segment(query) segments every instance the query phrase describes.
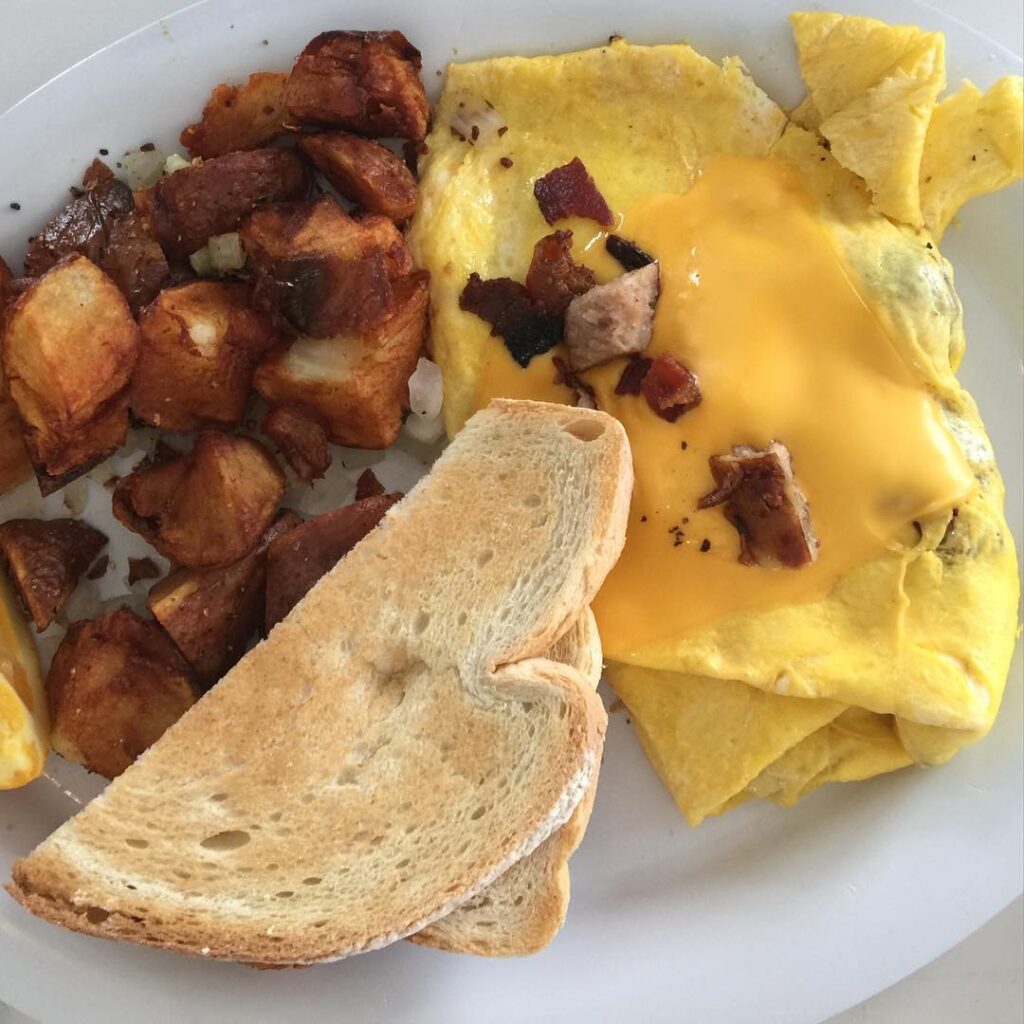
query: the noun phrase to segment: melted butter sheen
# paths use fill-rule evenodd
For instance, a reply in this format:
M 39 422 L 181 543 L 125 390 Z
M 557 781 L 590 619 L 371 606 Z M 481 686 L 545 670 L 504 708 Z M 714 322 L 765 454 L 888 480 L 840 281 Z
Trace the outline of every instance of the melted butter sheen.
M 649 355 L 671 353 L 698 376 L 704 402 L 672 425 L 653 415 L 643 398 L 613 394 L 624 364 L 621 359 L 588 373 L 602 407 L 624 423 L 633 447 L 636 480 L 625 551 L 594 604 L 607 656 L 622 657 L 654 640 L 682 637 L 728 615 L 823 598 L 843 573 L 885 551 L 910 521 L 952 506 L 973 491 L 974 479 L 931 397 L 846 272 L 794 170 L 781 160 L 718 156 L 686 195 L 657 195 L 628 210 L 618 231 L 661 260 L 662 288 Z M 797 571 L 740 565 L 737 536 L 719 508 L 697 511 L 697 500 L 713 486 L 707 458 L 742 443 L 762 447 L 775 439 L 787 445 L 821 545 L 816 563 Z M 494 359 L 488 367 L 486 393 L 523 395 L 504 367 Z M 596 246 L 582 258 L 607 259 Z

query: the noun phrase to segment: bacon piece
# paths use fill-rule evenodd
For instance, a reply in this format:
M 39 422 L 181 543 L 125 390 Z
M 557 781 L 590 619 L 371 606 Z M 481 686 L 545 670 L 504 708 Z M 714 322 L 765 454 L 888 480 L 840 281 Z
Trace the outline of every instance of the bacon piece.
M 712 455 L 708 461 L 717 487 L 697 502 L 700 509 L 722 505 L 725 516 L 738 532 L 741 546 L 740 560 L 743 564 L 770 567 L 799 568 L 816 560 L 819 544 L 813 530 L 806 500 L 794 477 L 790 454 L 784 445 L 773 441 L 765 450 L 747 446 L 734 446 L 730 455 Z
M 136 202 L 143 210 L 155 237 L 169 254 L 182 260 L 205 246 L 210 237 L 234 231 L 242 219 L 256 207 L 267 203 L 301 199 L 306 194 L 309 183 L 309 172 L 297 153 L 283 149 L 258 149 L 245 152 L 235 152 L 184 168 L 165 177 L 136 197 Z
M 389 494 L 365 499 L 320 515 L 298 526 L 270 544 L 267 553 L 266 616 L 265 626 L 268 632 L 289 613 L 305 594 L 378 524 L 390 507 L 402 498 L 401 494 Z
M 641 389 L 651 409 L 659 416 L 669 422 L 675 422 L 681 415 L 700 404 L 702 397 L 696 378 L 689 370 L 670 355 L 662 355 L 653 361 L 643 379 Z
M 268 72 L 252 73 L 244 85 L 221 84 L 216 86 L 204 107 L 200 121 L 187 126 L 181 133 L 179 141 L 193 157 L 214 158 L 233 151 L 248 150 L 263 146 L 284 133 L 288 115 L 284 103 L 284 91 L 288 73 Z
M 653 363 L 653 359 L 634 355 L 629 360 L 620 377 L 615 389 L 615 395 L 640 395 L 643 383 Z
M 611 225 L 613 218 L 610 208 L 581 160 L 576 156 L 569 163 L 554 169 L 535 181 L 534 194 L 547 223 L 553 225 L 558 221 L 573 216 L 591 219 L 604 226 Z
M 659 291 L 659 267 L 655 263 L 638 270 L 625 274 L 607 284 L 596 286 L 572 300 L 565 315 L 565 338 L 570 362 L 575 370 L 585 370 L 614 358 L 641 352 L 648 346 L 652 334 L 654 310 Z
M 290 73 L 285 88 L 285 102 L 290 114 L 300 120 L 335 125 L 364 135 L 422 140 L 427 133 L 430 109 L 420 77 L 421 54 L 400 31 L 332 31 L 319 34 L 303 50 Z
M 525 283 L 527 291 L 534 303 L 553 314 L 563 315 L 574 298 L 590 290 L 596 282 L 593 272 L 589 268 L 576 264 L 572 256 L 573 232 L 561 230 L 545 236 L 536 243 Z
M 262 430 L 275 444 L 300 480 L 309 483 L 324 476 L 331 463 L 332 459 L 328 446 L 328 429 L 322 417 L 314 409 L 295 403 L 288 403 L 271 409 L 263 421 Z
M 634 243 L 614 234 L 609 234 L 606 239 L 605 245 L 608 252 L 627 271 L 636 270 L 655 262 L 655 258 Z
M 355 493 L 355 499 L 357 502 L 367 498 L 376 497 L 385 494 L 385 489 L 383 485 L 376 476 L 371 468 L 366 468 L 359 477 L 357 481 Z
M 393 151 L 376 142 L 345 132 L 338 131 L 306 135 L 299 138 L 298 147 L 340 194 L 369 212 L 381 214 L 397 222 L 408 220 L 415 211 L 418 198 L 418 187 L 411 171 Z
M 25 609 L 29 612 L 38 631 L 45 630 L 70 598 L 81 577 L 92 564 L 107 541 L 107 536 L 87 524 L 69 519 L 49 520 L 14 519 L 0 525 L 0 557 Z
M 548 351 L 561 341 L 563 332 L 563 318 L 538 307 L 531 299 L 529 293 L 524 285 L 509 278 L 482 280 L 478 274 L 472 273 L 460 297 L 460 308 L 481 318 L 491 325 L 491 334 L 502 338 L 511 355 L 520 366 L 525 368 L 533 357 Z

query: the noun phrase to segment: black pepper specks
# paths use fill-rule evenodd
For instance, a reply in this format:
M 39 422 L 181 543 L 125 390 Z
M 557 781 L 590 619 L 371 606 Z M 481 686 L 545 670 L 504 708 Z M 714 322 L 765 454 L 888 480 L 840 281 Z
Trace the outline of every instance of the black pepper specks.
M 21 210 L 21 206 L 20 202 L 13 201 L 9 203 L 9 207 L 12 211 L 16 211 L 16 212 Z
M 705 538 L 701 542 L 700 549 L 701 553 L 705 553 L 710 550 L 711 546 L 709 539 Z

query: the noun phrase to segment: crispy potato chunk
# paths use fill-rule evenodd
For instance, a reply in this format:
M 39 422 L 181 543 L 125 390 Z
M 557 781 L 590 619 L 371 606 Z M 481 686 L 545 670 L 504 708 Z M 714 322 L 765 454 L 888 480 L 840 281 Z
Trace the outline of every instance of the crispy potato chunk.
M 136 196 L 136 203 L 143 210 L 152 233 L 170 255 L 182 261 L 205 245 L 210 237 L 234 231 L 242 219 L 258 205 L 303 198 L 309 188 L 309 173 L 301 158 L 289 149 L 257 149 L 252 151 L 232 153 L 184 168 L 163 178 L 153 186 Z
M 25 448 L 21 427 L 16 408 L 10 396 L 3 374 L 0 374 L 0 493 L 4 493 L 32 474 L 32 466 Z M 0 338 L 3 332 L 8 310 L 14 301 L 13 276 L 7 264 L 0 257 Z
M 192 157 L 213 158 L 231 152 L 258 148 L 283 134 L 288 116 L 284 103 L 284 91 L 287 73 L 258 72 L 251 74 L 244 86 L 220 84 L 213 91 L 203 110 L 201 120 L 188 126 L 181 132 L 180 141 Z
M 327 337 L 359 328 L 379 318 L 392 303 L 392 279 L 412 272 L 412 258 L 404 239 L 392 222 L 375 214 L 358 220 L 347 215 L 331 197 L 323 197 L 315 202 L 272 206 L 257 211 L 245 222 L 240 231 L 248 255 L 256 303 L 279 314 L 296 331 L 314 337 Z
M 89 569 L 108 540 L 104 534 L 85 523 L 69 519 L 45 521 L 24 519 L 14 519 L 0 525 L 0 556 L 23 605 L 31 616 L 38 632 L 45 630 L 68 601 L 82 576 Z
M 170 560 L 185 567 L 208 567 L 234 563 L 252 551 L 272 520 L 285 489 L 283 473 L 262 445 L 251 438 L 213 433 L 200 434 L 192 452 L 137 470 L 117 483 L 113 496 L 114 516 L 143 537 Z
M 370 212 L 383 215 L 395 221 L 406 221 L 415 211 L 418 198 L 418 187 L 412 173 L 403 161 L 385 146 L 346 132 L 337 131 L 306 135 L 299 138 L 298 147 L 340 194 Z
M 274 353 L 255 370 L 254 386 L 272 406 L 296 401 L 311 407 L 322 416 L 335 443 L 354 447 L 384 449 L 396 439 L 408 401 L 408 382 L 422 351 L 427 322 L 427 273 L 418 272 L 395 281 L 393 304 L 381 320 L 360 332 L 329 338 L 298 337 L 289 347 Z
M 22 423 L 26 443 L 44 494 L 58 488 L 71 472 L 83 472 L 115 451 L 126 437 L 128 386 L 138 353 L 138 329 L 122 294 L 110 278 L 86 258 L 76 253 L 57 264 L 24 292 L 10 313 L 3 338 L 3 364 L 11 395 Z
M 199 281 L 162 291 L 156 301 L 145 310 L 139 321 L 141 339 L 139 357 L 132 378 L 130 404 L 134 413 L 146 423 L 166 429 L 188 431 L 208 426 L 230 426 L 238 423 L 245 410 L 254 366 L 266 354 L 274 339 L 269 317 L 249 306 L 248 290 L 243 284 Z
M 333 31 L 323 33 L 312 40 L 301 53 L 288 78 L 285 89 L 285 102 L 289 113 L 300 120 L 334 125 L 369 136 L 423 140 L 428 129 L 430 109 L 420 77 L 421 54 L 400 32 Z
M 267 633 L 289 613 L 322 576 L 328 572 L 364 537 L 377 525 L 391 506 L 401 499 L 400 493 L 367 498 L 320 515 L 296 527 L 270 543 L 266 558 L 266 627 Z
M 142 619 L 125 608 L 91 621 L 72 624 L 56 653 L 46 683 L 52 729 L 51 740 L 54 749 L 64 757 L 110 779 L 120 774 L 196 701 L 198 694 L 189 665 L 156 623 Z
M 301 516 L 286 510 L 263 535 L 256 549 L 239 561 L 223 567 L 208 569 L 178 569 L 151 589 L 148 596 L 148 606 L 153 615 L 174 641 L 205 687 L 211 685 L 242 657 L 247 644 L 263 627 L 266 572 L 266 552 L 269 544 L 302 522 Z
M 98 160 L 89 167 L 83 180 L 89 190 L 75 196 L 32 241 L 25 259 L 26 274 L 35 277 L 44 273 L 65 257 L 76 252 L 89 258 L 108 274 L 122 291 L 135 313 L 152 300 L 169 275 L 169 267 L 160 245 L 148 233 L 134 207 L 132 192 L 126 184 L 114 178 L 108 167 Z
M 323 419 L 315 410 L 296 404 L 288 404 L 272 408 L 262 423 L 262 432 L 272 440 L 300 480 L 309 483 L 324 476 L 332 461 L 328 445 L 328 431 Z

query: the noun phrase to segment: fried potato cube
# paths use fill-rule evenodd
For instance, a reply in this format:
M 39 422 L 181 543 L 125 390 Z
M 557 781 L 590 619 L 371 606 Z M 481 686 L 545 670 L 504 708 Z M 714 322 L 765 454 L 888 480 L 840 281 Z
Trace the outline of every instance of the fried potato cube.
M 284 101 L 284 91 L 288 73 L 268 72 L 252 73 L 244 85 L 219 84 L 213 91 L 203 110 L 201 120 L 186 127 L 180 134 L 180 142 L 193 157 L 214 158 L 235 151 L 249 150 L 261 147 L 284 133 L 288 116 Z
M 373 141 L 346 132 L 339 131 L 310 134 L 300 137 L 298 147 L 340 194 L 370 212 L 380 214 L 396 221 L 408 220 L 415 211 L 418 198 L 418 186 L 412 173 L 403 161 L 390 149 Z
M 249 305 L 248 290 L 243 284 L 199 281 L 164 290 L 139 318 L 140 336 L 139 358 L 132 377 L 130 403 L 133 412 L 146 423 L 166 429 L 188 431 L 211 426 L 229 426 L 239 423 L 248 399 L 253 369 L 275 340 L 269 318 Z
M 332 31 L 319 34 L 303 50 L 289 75 L 285 89 L 285 102 L 290 114 L 300 120 L 334 125 L 369 136 L 423 140 L 428 129 L 430 109 L 420 77 L 421 56 L 401 32 Z
M 27 453 L 16 408 L 10 396 L 4 375 L 0 373 L 0 495 L 32 475 L 32 466 Z M 0 337 L 3 331 L 8 309 L 14 303 L 13 276 L 7 264 L 0 257 Z
M 216 433 L 199 434 L 192 452 L 135 471 L 117 484 L 113 494 L 113 512 L 120 521 L 143 537 L 171 561 L 185 567 L 206 567 L 231 564 L 251 552 L 273 519 L 285 487 L 283 473 L 262 445 L 250 438 Z
M 52 727 L 51 740 L 53 748 L 64 757 L 110 779 L 120 774 L 196 701 L 198 693 L 192 673 L 186 661 L 156 623 L 142 619 L 127 609 L 120 609 L 94 620 L 72 624 L 56 653 L 47 678 L 46 687 Z
M 116 450 L 126 437 L 128 386 L 138 353 L 138 329 L 122 293 L 110 279 L 88 259 L 76 253 L 57 264 L 24 292 L 10 313 L 3 338 L 2 357 L 10 392 L 22 423 L 26 443 L 44 494 L 61 486 L 59 478 L 88 469 Z
M 267 633 L 292 610 L 307 592 L 377 525 L 391 506 L 401 499 L 400 493 L 371 497 L 320 515 L 296 527 L 270 543 L 266 557 L 266 627 Z
M 328 431 L 323 419 L 315 410 L 294 403 L 275 407 L 267 414 L 262 424 L 262 432 L 272 440 L 300 480 L 309 483 L 324 476 L 332 461 L 328 445 Z
M 333 443 L 355 447 L 383 450 L 396 439 L 408 401 L 408 382 L 423 348 L 427 322 L 427 273 L 418 272 L 395 281 L 392 307 L 380 321 L 360 332 L 329 338 L 298 337 L 290 346 L 271 355 L 254 373 L 255 388 L 272 405 L 296 402 L 312 407 L 325 419 Z
M 136 197 L 136 203 L 142 209 L 154 236 L 171 256 L 182 261 L 205 245 L 210 237 L 234 231 L 242 219 L 256 207 L 263 204 L 304 198 L 309 186 L 309 173 L 301 158 L 289 149 L 257 149 L 245 152 L 235 152 L 184 168 L 165 177 Z
M 178 569 L 151 589 L 148 596 L 148 608 L 193 668 L 203 686 L 210 686 L 241 658 L 248 642 L 262 629 L 265 609 L 266 553 L 269 544 L 301 523 L 301 516 L 291 511 L 285 511 L 262 536 L 256 549 L 239 561 L 223 567 L 208 569 Z
M 248 256 L 256 303 L 280 314 L 295 330 L 312 337 L 327 337 L 357 329 L 378 319 L 392 304 L 392 280 L 413 271 L 412 257 L 400 232 L 389 219 L 375 215 L 356 220 L 344 212 L 334 199 L 325 196 L 315 202 L 270 206 L 252 213 L 240 231 Z
M 34 277 L 43 274 L 63 258 L 76 252 L 90 259 L 106 272 L 122 291 L 134 313 L 151 301 L 169 275 L 169 267 L 160 245 L 150 236 L 135 209 L 132 193 L 126 184 L 113 178 L 112 172 L 101 161 L 94 161 L 83 180 L 89 189 L 75 196 L 34 238 L 25 257 L 26 274 Z
M 45 630 L 68 601 L 82 576 L 90 567 L 108 540 L 104 534 L 84 522 L 68 519 L 46 521 L 26 519 L 14 519 L 0 525 L 0 556 L 23 605 L 32 618 L 38 632 Z

